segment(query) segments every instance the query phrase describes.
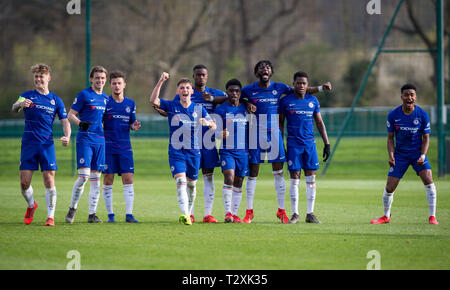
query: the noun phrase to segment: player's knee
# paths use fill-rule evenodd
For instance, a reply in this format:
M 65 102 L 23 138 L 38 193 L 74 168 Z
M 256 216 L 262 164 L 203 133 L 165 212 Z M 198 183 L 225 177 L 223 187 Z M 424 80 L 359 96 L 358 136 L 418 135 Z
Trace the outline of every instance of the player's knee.
M 196 186 L 197 180 L 188 180 L 187 183 L 187 187 L 192 190 L 196 188 Z
M 27 180 L 22 180 L 21 179 L 20 184 L 22 190 L 28 190 L 26 189 L 30 188 L 31 184 L 31 181 Z
M 82 169 L 78 169 L 78 175 L 77 184 L 80 186 L 84 186 L 85 184 L 88 180 L 91 173 L 89 168 L 86 168 Z

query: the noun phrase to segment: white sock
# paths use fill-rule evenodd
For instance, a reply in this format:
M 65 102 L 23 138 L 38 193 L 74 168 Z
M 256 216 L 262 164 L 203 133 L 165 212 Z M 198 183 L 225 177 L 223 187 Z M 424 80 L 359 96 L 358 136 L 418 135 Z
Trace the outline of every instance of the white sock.
M 187 214 L 189 213 L 188 204 L 187 185 L 186 187 L 187 182 L 186 177 L 180 177 L 176 179 L 177 191 L 177 200 L 182 214 Z
M 436 197 L 437 193 L 436 192 L 436 188 L 434 183 L 430 183 L 432 184 L 425 185 L 426 194 L 427 196 L 427 200 L 429 208 L 429 215 L 431 216 L 435 216 L 436 212 Z
M 204 216 L 211 215 L 214 200 L 215 192 L 215 188 L 213 174 L 209 174 L 207 175 L 203 175 L 204 184 L 203 191 L 204 198 L 205 202 Z
M 316 193 L 316 186 L 315 179 L 315 175 L 310 175 L 312 176 L 305 176 L 306 188 L 307 208 L 307 214 L 313 213 L 314 209 Z
M 224 184 L 222 194 L 223 192 L 223 199 L 224 209 L 225 213 L 231 212 L 232 194 L 232 187 L 233 186 Z
M 253 209 L 253 201 L 255 193 L 256 183 L 257 177 L 249 177 L 247 178 L 246 187 L 246 193 L 247 209 Z
M 90 177 L 90 181 L 89 202 L 89 213 L 90 215 L 96 213 L 99 197 L 100 199 L 100 189 L 101 181 L 100 183 L 101 172 L 91 172 Z
M 75 182 L 73 188 L 70 207 L 76 209 L 77 209 L 78 203 L 83 193 L 84 189 L 84 187 L 90 175 L 90 169 L 88 168 L 86 169 L 79 169 L 78 172 L 78 178 Z
M 47 217 L 52 218 L 54 218 L 55 209 L 57 196 L 56 188 L 54 187 L 50 188 L 46 188 L 45 198 L 48 212 Z
M 123 192 L 125 204 L 125 208 L 126 214 L 132 214 L 133 210 L 134 200 L 134 185 L 132 184 L 124 184 L 123 187 Z
M 394 192 L 390 193 L 387 192 L 385 188 L 383 194 L 383 198 L 384 216 L 386 216 L 388 219 L 390 216 L 391 204 L 392 206 Z
M 113 193 L 112 188 L 113 190 L 113 185 L 103 185 L 103 196 L 105 204 L 106 210 L 107 210 L 107 214 L 112 214 L 114 213 L 113 208 Z
M 28 207 L 34 207 L 33 189 L 31 185 L 30 186 L 28 189 L 24 190 L 22 190 L 22 194 L 26 201 L 28 205 Z
M 298 179 L 290 179 L 290 183 L 289 194 L 290 195 L 292 212 L 298 214 L 299 214 L 298 208 L 299 192 L 299 186 L 300 180 Z
M 232 215 L 237 215 L 240 205 L 242 198 L 242 190 L 241 188 L 233 187 L 232 190 L 232 207 L 231 211 Z
M 275 189 L 277 196 L 278 206 L 280 209 L 284 209 L 285 193 L 285 182 L 283 174 L 283 170 L 281 169 L 282 170 L 274 171 L 272 172 L 274 177 L 274 183 Z
M 193 215 L 194 215 L 194 205 L 196 197 L 196 180 L 192 181 L 188 181 L 187 184 L 188 203 L 188 209 L 190 214 Z

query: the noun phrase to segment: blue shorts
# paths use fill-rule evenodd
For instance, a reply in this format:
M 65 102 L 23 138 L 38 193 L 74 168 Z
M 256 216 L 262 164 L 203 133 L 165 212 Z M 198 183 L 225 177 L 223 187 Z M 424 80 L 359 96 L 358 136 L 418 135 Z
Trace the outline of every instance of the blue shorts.
M 105 144 L 95 144 L 81 143 L 77 143 L 76 146 L 77 168 L 90 168 L 91 170 L 102 171 L 104 170 L 105 160 Z
M 287 156 L 288 170 L 292 172 L 298 172 L 302 170 L 300 169 L 307 170 L 311 170 L 315 171 L 319 169 L 319 162 L 315 143 L 309 146 L 295 147 L 287 147 Z
M 211 149 L 207 149 L 203 148 L 202 150 L 201 148 L 201 157 L 200 168 L 207 169 L 214 168 L 220 166 L 219 157 L 218 153 L 216 148 Z
M 416 153 L 400 154 L 396 152 L 394 154 L 395 162 L 395 166 L 390 167 L 388 175 L 393 177 L 402 178 L 405 173 L 411 164 L 414 170 L 415 170 L 417 175 L 418 175 L 420 171 L 427 169 L 431 169 L 430 164 L 426 156 L 423 166 L 418 166 L 417 161 L 420 157 L 420 152 Z
M 57 169 L 54 144 L 22 144 L 21 148 L 20 165 L 19 170 L 38 170 L 40 165 L 41 171 L 56 171 Z
M 233 169 L 236 175 L 234 176 L 245 177 L 249 175 L 249 162 L 248 151 L 234 152 L 221 151 L 220 156 L 222 172 L 228 169 Z
M 133 153 L 131 150 L 127 151 L 123 151 L 122 153 L 112 153 L 107 150 L 105 157 L 105 164 L 103 174 L 114 174 L 116 173 L 120 175 L 123 173 L 134 173 L 134 166 Z
M 283 139 L 280 131 L 279 136 L 270 142 L 270 147 L 266 149 L 262 149 L 258 140 L 258 145 L 256 149 L 249 149 L 249 161 L 251 164 L 264 163 L 267 156 L 268 163 L 279 163 L 286 162 L 286 158 Z
M 169 163 L 171 172 L 173 176 L 179 173 L 185 173 L 187 177 L 193 180 L 198 180 L 198 173 L 200 166 L 201 155 L 200 150 L 169 150 Z

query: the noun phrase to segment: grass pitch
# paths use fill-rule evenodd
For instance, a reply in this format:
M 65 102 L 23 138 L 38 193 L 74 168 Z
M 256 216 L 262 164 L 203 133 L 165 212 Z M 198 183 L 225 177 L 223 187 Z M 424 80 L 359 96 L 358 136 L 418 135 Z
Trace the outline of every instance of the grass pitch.
M 281 224 L 275 216 L 277 205 L 270 165 L 262 165 L 254 202 L 255 217 L 253 224 L 225 224 L 221 191 L 223 178 L 218 167 L 215 172 L 216 194 L 213 213 L 219 224 L 203 224 L 203 180 L 198 182 L 195 212 L 197 222 L 190 227 L 177 223 L 180 213 L 176 198 L 175 183 L 168 168 L 166 139 L 133 139 L 136 172 L 135 179 L 135 201 L 134 214 L 141 224 L 126 224 L 121 180 L 116 177 L 114 188 L 114 206 L 117 224 L 87 224 L 89 183 L 81 199 L 74 224 L 65 224 L 64 217 L 69 206 L 74 177 L 70 174 L 71 152 L 56 144 L 59 170 L 56 177 L 56 185 L 58 193 L 54 228 L 45 227 L 46 208 L 41 173 L 36 172 L 32 182 L 38 207 L 33 223 L 27 226 L 22 223 L 26 205 L 20 193 L 18 171 L 19 139 L 0 139 L 3 153 L 0 158 L 1 175 L 0 208 L 0 269 L 66 269 L 73 259 L 68 253 L 73 250 L 79 251 L 81 269 L 208 269 L 240 270 L 299 269 L 366 269 L 372 257 L 367 254 L 374 249 L 380 253 L 380 269 L 450 269 L 450 179 L 435 179 L 437 190 L 437 217 L 440 222 L 438 226 L 427 225 L 428 211 L 424 188 L 419 179 L 410 168 L 395 194 L 390 225 L 371 225 L 369 221 L 383 214 L 381 198 L 387 170 L 385 138 L 342 139 L 333 164 L 326 176 L 317 178 L 316 214 L 323 224 L 307 224 L 303 222 L 306 208 L 305 183 L 301 178 L 299 207 L 302 220 L 299 224 Z M 107 218 L 102 196 L 99 201 L 98 216 L 106 222 Z M 246 203 L 244 194 L 239 214 L 243 219 Z M 289 216 L 291 211 L 288 192 L 285 204 Z M 285 172 L 287 191 L 289 177 Z M 361 147 L 363 154 L 354 154 Z M 431 159 L 432 165 L 436 169 L 435 160 Z

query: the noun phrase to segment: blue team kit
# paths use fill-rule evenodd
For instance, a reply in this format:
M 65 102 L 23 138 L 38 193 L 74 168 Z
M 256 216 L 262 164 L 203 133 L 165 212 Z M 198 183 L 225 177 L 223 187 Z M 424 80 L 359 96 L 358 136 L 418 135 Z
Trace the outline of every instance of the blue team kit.
M 77 164 L 77 168 L 81 168 L 86 167 L 95 170 L 101 171 L 104 169 L 105 159 L 105 141 L 102 122 L 107 102 L 109 98 L 105 93 L 98 94 L 90 87 L 89 87 L 78 94 L 73 103 L 71 108 L 79 113 L 79 119 L 84 122 L 90 122 L 91 124 L 86 132 L 80 128 L 77 134 L 76 141 Z
M 425 169 L 432 169 L 426 156 L 423 166 L 418 166 L 417 161 L 421 156 L 422 135 L 431 133 L 428 113 L 416 105 L 414 110 L 410 115 L 406 115 L 403 111 L 401 105 L 389 113 L 387 123 L 387 131 L 395 134 L 395 151 L 394 149 L 395 166 L 390 167 L 388 175 L 393 177 L 402 178 L 409 166 L 411 165 L 416 172 L 416 174 Z
M 194 90 L 194 92 L 191 96 L 191 101 L 205 108 L 206 112 L 210 115 L 214 113 L 217 105 L 210 101 L 203 99 L 203 93 L 208 93 L 214 97 L 225 97 L 227 96 L 223 91 L 216 89 L 205 87 L 205 91 L 201 92 Z M 201 149 L 201 154 L 200 167 L 205 169 L 214 168 L 220 166 L 219 161 L 219 156 L 216 148 L 206 148 L 203 145 Z M 215 144 L 215 137 L 212 133 L 210 141 Z M 203 130 L 203 135 L 209 130 L 206 126 Z M 176 95 L 173 100 L 178 101 L 180 100 L 178 95 Z
M 104 173 L 110 174 L 113 173 L 117 173 L 120 175 L 123 173 L 134 173 L 134 164 L 133 155 L 130 138 L 130 127 L 136 120 L 136 106 L 134 101 L 126 97 L 120 103 L 116 102 L 111 95 L 106 105 L 106 109 L 103 118 L 105 145 L 105 164 Z
M 28 108 L 24 108 L 25 122 L 24 132 L 22 138 L 22 142 L 20 162 L 20 170 L 38 170 L 40 165 L 41 171 L 52 170 L 57 170 L 53 137 L 53 132 L 52 127 L 55 118 L 58 114 L 59 120 L 68 118 L 62 100 L 52 92 L 47 95 L 40 94 L 37 90 L 24 92 L 20 97 L 31 100 L 32 104 Z
M 242 104 L 235 106 L 231 105 L 228 101 L 226 101 L 216 109 L 216 113 L 220 118 L 216 123 L 221 125 L 222 130 L 227 129 L 230 134 L 227 138 L 223 140 L 219 151 L 222 170 L 233 169 L 236 176 L 243 177 L 248 176 L 249 172 L 248 145 L 248 121 L 246 107 Z
M 304 98 L 298 98 L 293 92 L 283 98 L 280 103 L 279 112 L 284 115 L 287 121 L 287 155 L 288 168 L 290 171 L 311 170 L 319 170 L 319 162 L 315 145 L 314 130 L 314 115 L 320 113 L 320 105 L 316 97 L 306 94 Z
M 267 153 L 267 159 L 269 163 L 282 162 L 286 161 L 284 148 L 283 137 L 278 125 L 278 108 L 281 96 L 292 91 L 290 87 L 281 83 L 271 82 L 268 88 L 263 88 L 256 82 L 242 88 L 242 96 L 248 98 L 251 104 L 255 105 L 257 109 L 254 114 L 256 118 L 256 124 L 250 124 L 249 145 L 249 149 L 250 163 L 264 163 Z
M 184 108 L 181 104 L 179 100 L 173 100 L 171 101 L 160 99 L 160 108 L 168 113 L 168 121 L 170 130 L 169 153 L 169 163 L 172 175 L 183 172 L 186 172 L 187 177 L 194 180 L 198 179 L 198 172 L 200 165 L 203 129 L 199 122 L 200 118 L 212 120 L 204 107 L 193 102 L 188 108 Z

